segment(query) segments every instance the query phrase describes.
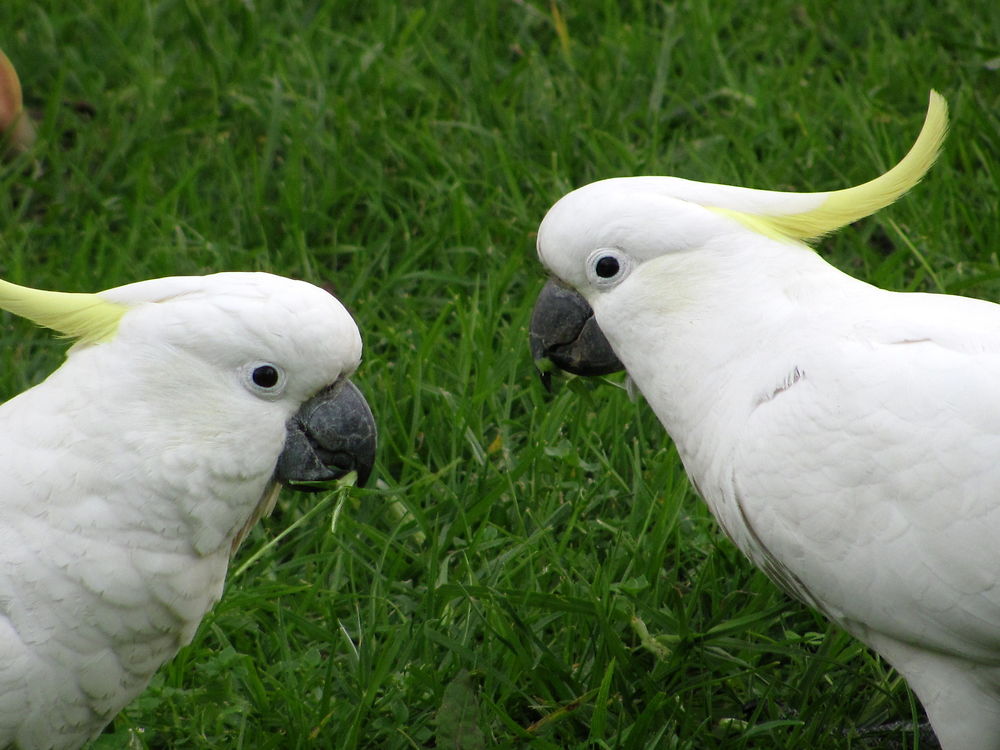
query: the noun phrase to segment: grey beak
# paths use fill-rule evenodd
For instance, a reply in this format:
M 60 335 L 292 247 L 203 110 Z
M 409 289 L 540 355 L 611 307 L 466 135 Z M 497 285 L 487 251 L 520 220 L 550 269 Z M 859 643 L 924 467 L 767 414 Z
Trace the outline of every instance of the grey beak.
M 624 370 L 623 366 L 598 325 L 591 307 L 579 293 L 551 280 L 543 288 L 535 303 L 530 324 L 530 348 L 541 378 L 547 390 L 550 386 L 550 374 L 546 361 L 550 362 L 561 369 L 579 375 L 602 375 Z
M 342 477 L 351 471 L 357 471 L 357 486 L 363 486 L 369 477 L 374 464 L 376 448 L 376 425 L 368 404 L 358 388 L 346 379 L 321 392 L 305 403 L 287 424 L 285 445 L 277 463 L 275 477 L 279 482 L 304 490 L 323 490 L 325 484 Z

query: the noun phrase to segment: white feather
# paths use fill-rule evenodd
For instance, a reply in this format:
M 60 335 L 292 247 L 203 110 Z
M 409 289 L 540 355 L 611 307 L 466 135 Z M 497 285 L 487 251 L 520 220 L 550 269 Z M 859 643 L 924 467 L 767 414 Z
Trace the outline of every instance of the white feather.
M 202 617 L 220 597 L 233 542 L 263 499 L 271 497 L 271 477 L 284 441 L 286 421 L 307 398 L 357 367 L 362 345 L 354 322 L 336 299 L 312 285 L 263 274 L 222 274 L 146 281 L 102 293 L 102 297 L 129 306 L 110 342 L 74 346 L 63 366 L 43 382 L 0 407 L 0 748 L 79 748 L 144 688 L 154 671 L 192 638 Z M 285 369 L 288 383 L 280 397 L 260 398 L 242 380 L 247 362 L 270 361 Z
M 945 750 L 1000 749 L 1000 354 L 1000 305 L 961 297 L 886 292 L 841 273 L 800 242 L 769 236 L 704 206 L 722 205 L 734 194 L 730 188 L 656 177 L 602 181 L 573 192 L 554 206 L 539 229 L 539 254 L 546 267 L 585 296 L 612 348 L 677 445 L 687 472 L 725 531 L 746 554 L 784 588 L 819 609 L 882 654 L 907 678 L 921 699 Z M 625 271 L 596 285 L 587 267 L 603 248 L 612 248 Z

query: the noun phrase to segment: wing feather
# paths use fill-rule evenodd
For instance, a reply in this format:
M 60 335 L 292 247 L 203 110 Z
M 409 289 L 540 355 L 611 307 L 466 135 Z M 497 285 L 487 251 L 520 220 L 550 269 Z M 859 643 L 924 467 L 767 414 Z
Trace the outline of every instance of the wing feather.
M 1000 527 L 1000 342 L 996 334 L 971 319 L 965 331 L 949 326 L 947 313 L 930 321 L 868 324 L 863 336 L 840 339 L 837 345 L 803 351 L 797 366 L 804 375 L 756 406 L 735 449 L 731 492 L 761 549 L 746 552 L 790 571 L 805 591 L 799 593 L 863 638 L 865 628 L 979 659 L 992 659 L 1000 645 L 1000 558 L 995 553 Z M 990 319 L 998 308 L 989 304 L 981 312 Z

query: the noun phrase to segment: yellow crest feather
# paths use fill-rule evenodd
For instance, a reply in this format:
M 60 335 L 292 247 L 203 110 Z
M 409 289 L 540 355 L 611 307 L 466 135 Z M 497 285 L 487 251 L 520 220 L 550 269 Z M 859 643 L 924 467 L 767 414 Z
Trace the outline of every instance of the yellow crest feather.
M 116 333 L 120 320 L 128 308 L 123 305 L 109 301 L 96 294 L 57 292 L 27 288 L 0 279 L 0 308 L 44 326 L 85 344 L 97 343 L 111 339 Z
M 948 122 L 948 110 L 946 100 L 932 89 L 924 123 L 916 141 L 903 159 L 888 171 L 873 180 L 857 186 L 827 193 L 822 203 L 808 211 L 784 215 L 766 214 L 750 214 L 722 209 L 716 210 L 732 216 L 756 231 L 766 234 L 801 240 L 815 239 L 888 206 L 918 183 L 936 160 L 947 132 Z

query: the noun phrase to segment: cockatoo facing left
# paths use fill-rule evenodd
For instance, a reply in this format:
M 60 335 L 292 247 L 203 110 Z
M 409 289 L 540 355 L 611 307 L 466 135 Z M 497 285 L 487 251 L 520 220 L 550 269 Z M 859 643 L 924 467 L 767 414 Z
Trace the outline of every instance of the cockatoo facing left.
M 867 184 L 836 192 L 796 194 L 701 183 L 666 177 L 619 178 L 593 183 L 568 194 L 551 208 L 538 230 L 538 256 L 554 276 L 535 304 L 531 333 L 533 354 L 579 374 L 602 374 L 624 367 L 676 444 L 687 473 L 725 531 L 745 554 L 783 588 L 815 607 L 884 656 L 907 680 L 922 702 L 945 750 L 1000 749 L 1000 371 L 1000 305 L 956 296 L 885 291 L 839 272 L 804 243 L 888 205 L 918 182 L 936 158 L 947 124 L 946 104 L 932 91 L 927 120 L 913 148 L 895 168 Z
M 77 339 L 64 364 L 46 380 L 0 406 L 0 749 L 45 750 L 78 748 L 98 733 L 147 683 L 156 669 L 192 638 L 201 618 L 220 597 L 229 558 L 251 525 L 271 506 L 281 482 L 325 482 L 356 469 L 362 483 L 374 463 L 375 425 L 365 400 L 347 378 L 360 363 L 361 341 L 355 322 L 335 297 L 310 284 L 261 273 L 224 273 L 202 277 L 174 277 L 141 282 L 90 295 L 46 292 L 0 282 L 0 307 Z

